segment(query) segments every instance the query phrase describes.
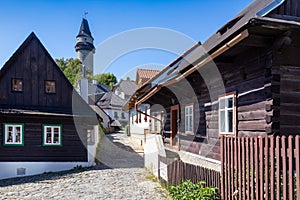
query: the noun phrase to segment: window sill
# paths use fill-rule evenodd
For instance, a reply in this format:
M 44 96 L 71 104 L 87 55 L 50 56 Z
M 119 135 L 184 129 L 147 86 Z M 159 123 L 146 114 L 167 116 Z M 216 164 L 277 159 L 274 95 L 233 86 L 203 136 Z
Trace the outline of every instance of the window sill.
M 183 132 L 183 135 L 193 135 L 194 137 L 195 133 L 193 132 Z
M 3 146 L 24 146 L 24 144 L 3 144 Z
M 48 147 L 61 147 L 63 145 L 61 144 L 44 144 L 41 146 Z
M 234 133 L 219 133 L 219 137 L 225 136 L 226 137 L 234 137 L 237 135 Z

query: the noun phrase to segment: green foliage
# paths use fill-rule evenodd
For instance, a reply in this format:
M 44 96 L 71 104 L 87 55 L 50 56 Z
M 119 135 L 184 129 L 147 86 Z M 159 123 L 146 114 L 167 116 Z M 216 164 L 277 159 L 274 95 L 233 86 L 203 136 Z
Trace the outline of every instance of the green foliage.
M 82 165 L 77 165 L 72 169 L 75 170 L 82 170 L 83 169 Z
M 75 85 L 76 87 L 77 82 L 82 76 L 81 61 L 78 59 L 72 59 L 74 58 L 66 59 L 63 58 L 59 59 L 55 59 L 55 60 L 57 64 L 60 68 L 64 74 L 74 87 Z
M 200 181 L 194 184 L 189 180 L 185 180 L 187 181 L 182 181 L 182 183 L 175 185 L 169 185 L 168 188 L 170 194 L 174 200 L 213 200 L 217 199 L 217 188 L 211 187 L 204 187 L 205 183 L 204 181 Z
M 113 85 L 117 83 L 117 79 L 114 74 L 108 73 L 104 73 L 102 74 L 98 74 L 94 76 L 93 75 L 93 79 L 97 80 L 98 83 L 106 85 L 109 85 L 112 90 Z
M 106 134 L 106 130 L 102 123 L 99 123 L 99 128 L 100 134 L 103 134 L 101 135 Z
M 79 79 L 81 79 L 82 75 L 82 64 L 80 60 L 78 59 L 71 58 L 67 59 L 62 58 L 58 59 L 55 59 L 55 60 L 57 64 L 64 74 L 74 87 L 76 87 L 76 85 Z M 92 76 L 91 73 L 87 67 L 86 75 L 90 82 L 93 79 L 97 80 L 98 83 L 106 85 L 109 85 L 111 89 L 116 82 L 117 84 L 117 79 L 114 74 L 109 73 L 99 74 Z

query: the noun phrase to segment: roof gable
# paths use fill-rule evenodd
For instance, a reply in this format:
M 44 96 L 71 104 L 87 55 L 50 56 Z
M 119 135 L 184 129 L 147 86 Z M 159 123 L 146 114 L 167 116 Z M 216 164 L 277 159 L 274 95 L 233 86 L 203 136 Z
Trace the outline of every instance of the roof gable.
M 105 109 L 110 108 L 108 109 L 115 108 L 122 108 L 126 101 L 118 96 L 112 92 L 107 92 L 96 102 L 101 108 Z
M 119 89 L 123 92 L 124 92 L 125 95 L 129 95 L 129 96 L 133 94 L 138 88 L 137 84 L 134 81 L 122 80 L 120 82 L 115 85 L 114 90 Z
M 137 69 L 136 78 L 137 85 L 142 85 L 152 78 L 159 74 L 159 73 L 161 70 L 144 69 L 143 69 Z
M 32 110 L 44 112 L 59 113 L 63 113 L 72 114 L 72 97 L 74 89 L 73 87 L 48 52 L 34 33 L 31 33 L 4 65 L 0 71 L 0 109 L 13 109 Z M 18 78 L 22 79 L 23 85 L 23 92 L 15 92 L 11 90 L 11 84 L 12 78 Z M 47 80 L 55 82 L 55 93 L 47 93 L 45 90 L 45 81 Z M 75 97 L 81 103 L 81 98 L 76 92 Z

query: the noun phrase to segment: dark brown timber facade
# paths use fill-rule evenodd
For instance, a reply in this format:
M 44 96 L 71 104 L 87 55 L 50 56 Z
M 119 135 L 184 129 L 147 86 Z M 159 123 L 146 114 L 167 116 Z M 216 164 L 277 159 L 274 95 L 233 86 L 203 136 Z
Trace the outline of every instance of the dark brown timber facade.
M 87 143 L 87 133 L 88 125 L 94 125 L 98 122 L 88 120 L 95 116 L 88 106 L 74 90 L 72 86 L 33 32 L 28 37 L 1 69 L 0 76 L 0 163 L 11 162 L 32 162 L 33 166 L 35 162 L 88 162 L 88 154 L 85 146 Z M 75 126 L 73 116 L 86 115 L 82 119 L 80 126 Z M 80 107 L 80 111 L 75 108 Z
M 300 59 L 299 55 L 300 49 L 300 1 L 292 0 L 281 1 L 263 0 L 256 0 L 232 20 L 221 28 L 202 45 L 197 44 L 165 68 L 161 73 L 141 87 L 127 104 L 130 109 L 143 103 L 162 105 L 165 111 L 163 132 L 166 137 L 165 144 L 168 148 L 192 153 L 219 161 L 220 153 L 219 136 L 224 135 L 229 137 L 269 135 L 298 134 L 300 129 Z M 177 107 L 179 115 L 175 115 Z

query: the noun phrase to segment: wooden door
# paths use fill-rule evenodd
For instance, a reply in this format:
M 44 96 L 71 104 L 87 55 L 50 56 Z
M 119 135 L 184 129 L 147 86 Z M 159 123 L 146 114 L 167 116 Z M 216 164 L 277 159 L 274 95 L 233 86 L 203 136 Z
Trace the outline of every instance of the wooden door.
M 179 139 L 177 134 L 178 132 L 178 128 L 179 112 L 179 105 L 174 105 L 176 106 L 171 106 L 170 115 L 171 113 L 171 127 L 170 144 L 170 148 L 176 149 L 179 150 Z

